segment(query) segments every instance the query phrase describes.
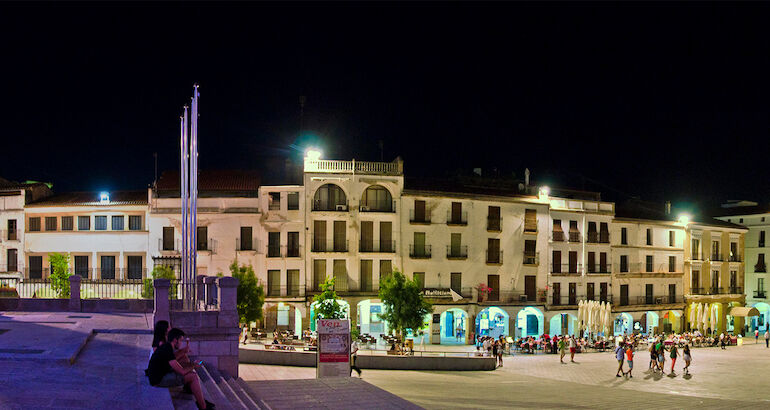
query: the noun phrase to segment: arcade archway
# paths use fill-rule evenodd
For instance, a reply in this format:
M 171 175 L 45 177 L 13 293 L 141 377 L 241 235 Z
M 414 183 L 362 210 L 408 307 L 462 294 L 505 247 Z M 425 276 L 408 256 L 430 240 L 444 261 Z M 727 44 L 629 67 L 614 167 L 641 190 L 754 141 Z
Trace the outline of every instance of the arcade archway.
M 544 334 L 544 315 L 539 309 L 531 306 L 528 306 L 521 310 L 517 315 L 517 328 L 520 328 L 520 336 L 536 336 Z

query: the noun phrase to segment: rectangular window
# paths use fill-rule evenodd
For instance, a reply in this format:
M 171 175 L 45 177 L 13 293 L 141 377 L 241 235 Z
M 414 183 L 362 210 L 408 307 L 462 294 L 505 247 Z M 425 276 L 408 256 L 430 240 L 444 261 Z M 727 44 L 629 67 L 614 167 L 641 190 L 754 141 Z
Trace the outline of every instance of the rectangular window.
M 576 220 L 572 220 L 570 221 L 569 230 L 569 241 L 572 242 L 579 242 L 581 241 L 581 237 L 580 232 L 577 225 L 577 221 Z
M 128 255 L 127 258 L 127 279 L 143 279 L 143 260 L 142 256 L 136 255 Z
M 711 288 L 712 294 L 717 294 L 719 290 L 720 284 L 719 275 L 720 277 L 720 273 L 717 269 L 712 271 L 711 282 Z
M 534 265 L 537 263 L 536 240 L 525 240 L 524 247 L 524 258 L 523 263 L 526 265 Z
M 313 251 L 318 252 L 326 252 L 326 221 L 320 220 L 315 220 L 313 223 Z
M 162 250 L 167 251 L 171 251 L 175 250 L 174 243 L 174 227 L 163 227 Z
M 501 231 L 501 215 L 499 206 L 488 206 L 488 211 L 487 230 L 492 231 Z
M 280 246 L 280 232 L 268 232 L 268 244 L 267 257 L 281 257 Z
M 733 262 L 740 262 L 740 256 L 738 252 L 738 243 L 734 242 L 730 242 L 730 261 Z
M 628 262 L 628 255 L 620 255 L 620 273 L 624 273 L 629 271 Z
M 14 219 L 9 219 L 7 222 L 7 240 L 17 240 L 17 221 Z
M 45 217 L 45 230 L 48 231 L 56 231 L 57 229 L 57 217 Z
M 699 260 L 701 259 L 700 254 L 700 240 L 696 238 L 693 238 L 691 242 L 691 259 L 695 260 Z
M 371 252 L 374 250 L 373 233 L 373 228 L 374 224 L 373 221 L 360 221 L 360 252 Z
M 333 263 L 334 289 L 337 291 L 346 291 L 350 290 L 348 282 L 348 274 L 347 269 L 346 260 L 334 260 Z
M 451 210 L 450 217 L 448 221 L 449 224 L 463 224 L 464 222 L 462 216 L 463 216 L 462 207 L 462 202 L 451 202 Z
M 80 276 L 83 278 L 89 278 L 89 257 L 86 255 L 77 255 L 73 257 L 74 263 L 75 274 Z
M 701 292 L 700 291 L 699 270 L 693 270 L 691 276 L 691 293 L 695 294 L 699 294 Z
M 487 263 L 502 263 L 502 257 L 500 249 L 500 240 L 493 238 L 488 238 Z
M 718 241 L 712 241 L 712 251 L 711 260 L 717 261 L 721 261 L 722 260 L 720 252 L 720 242 Z
M 249 226 L 247 227 L 240 227 L 240 250 L 245 251 L 253 250 L 253 232 L 252 234 L 253 228 Z
M 587 272 L 590 273 L 595 273 L 596 271 L 596 256 L 595 252 L 588 252 L 587 257 Z
M 287 195 L 287 206 L 288 210 L 299 210 L 299 192 L 289 192 Z
M 114 215 L 116 216 L 112 216 L 111 225 L 111 229 L 114 231 L 123 231 L 124 229 L 124 216 L 120 215 Z
M 525 275 L 525 293 L 528 301 L 535 301 L 537 294 L 536 280 L 536 276 L 532 275 Z
M 609 228 L 608 223 L 604 222 L 601 222 L 600 225 L 599 242 L 602 243 L 609 243 Z
M 300 257 L 299 232 L 287 232 L 287 257 Z
M 100 270 L 100 279 L 109 280 L 114 280 L 116 277 L 115 260 L 115 256 L 109 255 L 102 255 L 100 258 L 101 265 Z
M 730 279 L 729 277 L 730 283 L 730 293 L 733 294 L 740 293 L 738 290 L 737 275 L 737 271 L 731 269 L 730 274 Z
M 569 273 L 578 273 L 578 255 L 577 251 L 569 251 L 568 258 L 569 256 Z
M 379 269 L 380 274 L 380 278 L 379 282 L 382 283 L 385 279 L 390 277 L 392 274 L 392 261 L 390 260 L 380 260 L 379 264 L 380 270 Z
M 414 200 L 414 207 L 413 214 L 411 220 L 413 222 L 420 223 L 424 223 L 429 221 L 426 211 L 426 202 L 423 200 Z
M 561 220 L 555 219 L 553 221 L 552 231 L 553 231 L 552 238 L 553 239 L 551 240 L 560 242 L 564 241 L 564 233 L 561 224 Z
M 99 216 L 95 216 L 94 225 L 95 230 L 99 231 L 103 230 L 107 230 L 107 216 L 101 215 L 97 215 Z
M 621 227 L 621 245 L 626 245 L 628 244 L 627 237 L 627 228 L 623 227 L 622 229 Z
M 600 254 L 599 267 L 599 272 L 602 273 L 610 273 L 607 264 L 607 253 L 605 252 L 601 252 Z
M 651 255 L 646 255 L 646 272 L 652 272 L 654 271 L 653 260 L 653 256 Z
M 577 283 L 571 281 L 568 285 L 568 301 L 569 305 L 577 305 L 577 294 L 576 289 Z
M 461 233 L 450 233 L 450 243 L 448 257 L 459 258 L 463 256 L 462 247 L 462 238 Z
M 347 252 L 348 248 L 347 243 L 346 221 L 334 221 L 333 228 L 333 246 L 335 252 Z
M 18 271 L 18 253 L 17 249 L 7 249 L 7 271 L 10 272 L 14 272 Z
M 669 272 L 676 272 L 676 256 L 669 256 Z
M 672 304 L 677 302 L 676 301 L 676 284 L 669 284 L 668 287 L 669 292 L 668 299 L 668 303 Z
M 320 259 L 315 259 L 313 262 L 313 291 L 321 291 L 321 284 L 325 283 L 326 277 L 326 260 Z
M 41 225 L 40 217 L 30 217 L 29 220 L 29 229 L 27 229 L 31 232 L 39 232 L 41 229 Z
M 421 289 L 425 289 L 425 273 L 423 272 L 414 272 L 413 274 L 413 278 L 415 282 L 419 285 L 417 286 Z
M 73 229 L 73 217 L 71 216 L 62 216 L 61 219 L 61 227 L 62 231 L 72 231 Z
M 493 301 L 499 301 L 500 293 L 500 275 L 494 274 L 490 274 L 492 275 L 488 275 L 487 284 L 490 289 L 491 289 L 488 295 L 488 300 Z
M 462 291 L 462 273 L 451 273 L 450 285 L 450 289 L 460 295 L 462 294 L 461 289 Z
M 755 272 L 761 273 L 765 273 L 766 272 L 766 268 L 764 254 L 760 253 L 756 256 L 758 257 L 757 262 L 754 268 Z
M 269 210 L 280 210 L 280 193 L 278 192 L 270 192 L 269 195 Z
M 287 296 L 300 296 L 300 288 L 299 269 L 288 269 L 287 272 Z
M 268 270 L 268 275 L 267 296 L 280 296 L 280 278 L 281 270 Z
M 592 222 L 588 222 L 587 242 L 592 243 L 598 243 L 598 235 L 596 222 L 590 221 Z
M 646 244 L 651 246 L 652 244 L 653 246 L 652 234 L 652 230 L 651 228 L 647 228 L 646 231 Z
M 29 279 L 42 279 L 43 275 L 42 260 L 42 256 L 29 256 Z
M 557 283 L 559 282 L 553 284 L 552 289 L 552 298 L 553 296 L 552 304 L 557 306 L 562 304 L 561 303 L 561 283 Z
M 586 286 L 586 300 L 595 300 L 595 287 L 594 283 L 587 283 Z
M 524 232 L 537 232 L 537 218 L 535 209 L 525 209 L 524 226 Z
M 620 287 L 620 304 L 621 306 L 625 306 L 629 304 L 629 298 L 628 300 L 629 292 L 629 285 L 627 284 L 621 284 Z
M 142 216 L 140 215 L 130 215 L 129 218 L 129 230 L 136 231 L 142 230 Z
M 208 244 L 208 240 L 207 227 L 203 226 L 198 226 L 196 232 L 196 240 L 197 244 L 196 249 L 200 251 L 210 250 Z
M 760 292 L 764 292 L 764 278 L 757 278 L 757 290 Z
M 78 216 L 78 230 L 81 231 L 89 231 L 90 229 L 90 216 Z
M 758 247 L 764 247 L 765 245 L 765 231 L 761 231 L 760 230 L 759 235 Z
M 557 250 L 553 250 L 552 253 L 552 273 L 561 273 L 562 269 L 561 260 L 561 251 Z
M 645 303 L 648 304 L 652 304 L 654 303 L 653 284 L 646 284 L 645 289 Z
M 360 260 L 360 292 L 373 292 L 373 260 Z
M 426 244 L 426 234 L 423 232 L 413 232 L 413 241 L 412 248 L 410 253 L 412 257 L 423 258 L 431 256 L 430 249 Z
M 676 237 L 675 231 L 669 231 L 669 245 L 670 247 L 674 247 L 675 245 L 675 235 Z

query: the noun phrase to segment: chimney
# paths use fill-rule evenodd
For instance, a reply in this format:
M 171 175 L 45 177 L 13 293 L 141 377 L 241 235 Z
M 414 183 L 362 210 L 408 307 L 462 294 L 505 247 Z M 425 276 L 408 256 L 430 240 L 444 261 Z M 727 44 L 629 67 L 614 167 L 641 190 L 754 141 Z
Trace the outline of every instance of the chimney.
M 530 183 L 530 172 L 528 168 L 525 168 L 524 174 L 525 176 L 525 187 L 528 187 Z
M 665 213 L 666 215 L 670 215 L 671 213 L 671 203 L 670 201 L 666 201 L 665 204 Z

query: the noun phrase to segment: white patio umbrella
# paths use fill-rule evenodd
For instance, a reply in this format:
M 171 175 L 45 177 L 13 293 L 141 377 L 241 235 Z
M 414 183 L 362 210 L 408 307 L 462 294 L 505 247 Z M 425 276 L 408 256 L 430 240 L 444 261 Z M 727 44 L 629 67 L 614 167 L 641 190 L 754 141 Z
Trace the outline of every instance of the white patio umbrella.
M 715 332 L 718 326 L 718 318 L 717 313 L 718 305 L 715 303 L 711 305 L 711 322 L 712 332 Z
M 703 305 L 704 304 L 700 303 L 696 305 L 696 317 L 695 319 L 696 329 L 703 331 L 702 324 L 703 326 Z
M 688 322 L 690 323 L 691 327 L 695 320 L 694 321 L 695 311 L 695 304 L 693 303 L 691 303 L 689 307 L 689 311 Z
M 702 318 L 704 332 L 708 330 L 709 326 L 709 306 L 708 304 L 704 304 L 703 311 L 703 320 Z
M 610 322 L 611 310 L 611 306 L 608 302 L 605 307 L 605 309 L 603 317 L 603 331 L 605 335 L 609 334 Z
M 578 312 L 577 316 L 578 324 L 579 329 L 582 330 L 584 329 L 583 324 L 584 302 L 582 299 L 578 304 Z
M 598 329 L 598 314 L 600 306 L 598 302 L 594 301 L 593 300 L 592 315 L 592 333 L 596 333 Z

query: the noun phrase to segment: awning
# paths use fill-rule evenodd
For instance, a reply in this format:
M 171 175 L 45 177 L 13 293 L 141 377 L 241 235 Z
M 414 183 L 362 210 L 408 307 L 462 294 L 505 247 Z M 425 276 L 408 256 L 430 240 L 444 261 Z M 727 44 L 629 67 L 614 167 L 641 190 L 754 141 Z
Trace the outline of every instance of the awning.
M 759 312 L 756 308 L 752 307 L 751 308 L 747 307 L 740 307 L 736 306 L 729 309 L 728 308 L 727 315 L 742 317 L 759 316 Z

